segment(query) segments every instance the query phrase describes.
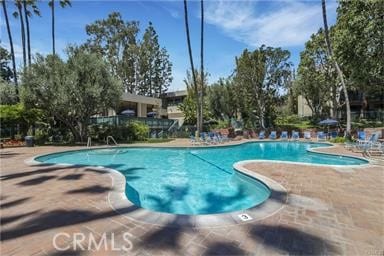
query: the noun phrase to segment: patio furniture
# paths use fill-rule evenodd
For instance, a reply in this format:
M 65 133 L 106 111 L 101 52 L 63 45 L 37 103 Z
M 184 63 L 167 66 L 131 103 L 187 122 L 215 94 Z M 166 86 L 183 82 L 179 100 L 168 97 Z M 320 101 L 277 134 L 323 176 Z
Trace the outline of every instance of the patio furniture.
M 269 138 L 275 140 L 277 138 L 276 131 L 271 131 L 270 136 L 269 134 Z
M 265 137 L 265 131 L 260 131 L 259 134 L 258 138 L 260 139 L 264 139 Z
M 356 139 L 361 140 L 365 140 L 366 139 L 366 135 L 365 131 L 358 131 L 357 136 L 358 138 Z
M 299 140 L 299 132 L 295 131 L 294 132 L 293 130 L 291 139 L 295 141 Z
M 368 140 L 357 140 L 354 148 L 358 150 L 359 151 L 364 151 L 371 147 L 373 144 L 378 143 L 379 135 L 378 133 L 373 133 L 369 138 Z
M 280 134 L 280 139 L 283 140 L 288 140 L 288 132 L 286 131 L 282 131 L 281 136 Z
M 305 131 L 304 134 L 304 139 L 307 140 L 311 140 L 312 139 L 311 134 L 311 132 L 307 131 Z
M 379 142 L 375 142 L 370 144 L 365 148 L 364 153 L 364 154 L 371 158 L 373 156 L 383 156 L 384 154 L 384 144 Z
M 323 131 L 319 131 L 318 133 L 317 131 L 317 141 L 326 141 L 326 135 Z
M 337 131 L 331 131 L 330 136 L 333 140 L 334 139 L 337 137 L 338 133 Z

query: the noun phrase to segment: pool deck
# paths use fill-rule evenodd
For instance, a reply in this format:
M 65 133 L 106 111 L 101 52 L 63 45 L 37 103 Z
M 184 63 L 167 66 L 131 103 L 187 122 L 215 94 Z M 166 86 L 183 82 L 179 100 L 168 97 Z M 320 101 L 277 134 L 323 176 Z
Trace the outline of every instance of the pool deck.
M 242 165 L 247 171 L 262 175 L 282 185 L 286 190 L 270 199 L 284 205 L 280 210 L 265 218 L 243 222 L 236 225 L 198 228 L 187 224 L 192 220 L 184 216 L 172 215 L 168 226 L 158 225 L 148 217 L 148 222 L 134 220 L 130 216 L 141 214 L 137 207 L 123 206 L 116 211 L 111 207 L 110 196 L 117 189 L 110 172 L 85 167 L 29 166 L 24 161 L 37 155 L 73 149 L 77 149 L 82 147 L 59 147 L 45 146 L 30 148 L 6 148 L 0 150 L 1 172 L 1 233 L 0 255 L 122 255 L 125 251 L 119 250 L 128 244 L 124 233 L 129 233 L 129 251 L 126 255 L 270 255 L 288 254 L 301 255 L 337 254 L 350 255 L 384 255 L 384 165 L 372 164 L 356 167 L 329 167 L 267 162 L 249 162 Z M 362 154 L 349 152 L 341 146 L 319 149 L 320 151 L 357 156 Z M 98 251 L 94 247 L 86 248 L 92 243 L 87 238 L 96 237 L 99 241 L 106 235 L 107 246 L 102 246 Z M 189 146 L 189 140 L 176 140 L 162 144 L 146 144 L 146 146 Z M 74 235 L 81 233 L 86 237 L 79 247 L 73 248 Z M 54 249 L 53 240 L 59 234 L 63 234 L 56 240 L 59 248 L 71 248 L 64 252 Z

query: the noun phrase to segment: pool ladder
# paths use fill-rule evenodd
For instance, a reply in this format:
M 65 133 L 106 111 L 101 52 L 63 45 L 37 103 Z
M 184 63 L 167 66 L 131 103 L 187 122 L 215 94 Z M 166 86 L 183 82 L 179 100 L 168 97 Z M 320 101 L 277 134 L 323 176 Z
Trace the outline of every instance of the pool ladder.
M 109 145 L 110 139 L 114 144 L 114 146 L 118 146 L 118 145 L 116 141 L 112 136 L 108 136 L 107 139 L 107 145 Z

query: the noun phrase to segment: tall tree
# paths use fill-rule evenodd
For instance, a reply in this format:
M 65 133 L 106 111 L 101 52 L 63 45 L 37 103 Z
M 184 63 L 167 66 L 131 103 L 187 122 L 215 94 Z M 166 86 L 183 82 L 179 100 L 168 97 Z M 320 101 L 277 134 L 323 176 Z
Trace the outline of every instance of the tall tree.
M 153 97 L 157 94 L 160 95 L 167 90 L 172 80 L 171 71 L 172 65 L 169 60 L 169 56 L 165 48 L 160 48 L 158 40 L 158 36 L 151 22 L 150 22 L 144 33 L 142 41 L 140 45 L 140 68 L 139 66 L 141 79 L 138 90 L 140 94 Z
M 195 125 L 197 122 L 196 115 L 198 107 L 198 103 L 196 100 L 196 92 L 194 88 L 195 86 L 191 73 L 193 73 L 188 70 L 184 82 L 186 86 L 187 90 L 187 96 L 179 107 L 179 108 L 183 113 L 185 118 L 184 123 L 192 125 Z M 197 83 L 198 91 L 200 91 L 203 83 L 206 83 L 207 78 L 207 74 L 205 74 L 203 78 L 199 71 L 195 69 L 195 74 L 197 78 Z M 208 110 L 208 104 L 204 104 L 205 108 L 203 112 L 205 120 L 210 118 L 210 114 Z M 201 81 L 205 80 L 205 82 Z
M 138 40 L 139 24 L 137 21 L 131 21 L 125 22 L 119 13 L 115 12 L 110 14 L 107 19 L 98 20 L 91 24 L 87 25 L 86 29 L 87 33 L 90 37 L 84 46 L 102 54 L 107 62 L 110 64 L 111 72 L 121 79 L 126 91 L 130 93 L 137 93 L 141 95 L 152 96 L 164 93 L 169 86 L 172 80 L 172 64 L 169 60 L 169 56 L 165 48 L 161 48 L 156 31 L 151 22 L 143 34 L 142 40 Z
M 364 103 L 365 98 L 368 102 L 372 99 L 384 99 L 384 67 L 383 63 L 384 49 L 384 5 L 382 1 L 369 1 L 352 0 L 348 1 L 340 1 L 337 11 L 337 21 L 334 27 L 335 37 L 331 36 L 334 50 L 334 54 L 338 62 L 342 64 L 343 72 L 348 78 L 348 86 L 350 90 L 358 91 L 362 96 L 362 103 Z M 361 112 L 367 104 L 362 104 Z
M 51 9 L 51 22 L 52 48 L 52 52 L 54 56 L 56 54 L 55 43 L 55 0 L 50 0 L 48 3 L 48 4 Z M 63 8 L 65 8 L 67 6 L 71 6 L 71 4 L 70 0 L 59 0 L 59 5 Z
M 351 129 L 351 113 L 349 99 L 348 92 L 344 78 L 344 76 L 335 58 L 334 58 L 330 40 L 328 27 L 326 9 L 326 5 L 325 0 L 322 0 L 322 9 L 324 28 L 325 39 L 327 47 L 328 54 L 330 58 L 333 62 L 335 66 L 336 70 L 338 74 L 344 95 L 345 100 L 347 124 L 346 129 L 347 134 L 349 134 Z
M 49 55 L 45 58 L 40 55 L 37 56 L 35 63 L 28 68 L 23 75 L 24 86 L 23 95 L 23 101 L 25 105 L 30 107 L 37 106 L 53 117 L 61 122 L 70 130 L 77 141 L 84 141 L 87 135 L 87 127 L 89 119 L 92 115 L 99 114 L 110 108 L 116 108 L 122 92 L 122 88 L 120 83 L 116 81 L 109 71 L 107 65 L 99 55 L 74 47 L 68 50 L 67 62 L 65 62 L 56 55 Z M 56 72 L 51 72 L 54 66 Z
M 16 69 L 15 53 L 14 52 L 13 40 L 9 22 L 9 20 L 6 6 L 6 2 L 5 0 L 1 0 L 4 14 L 5 19 L 6 23 L 7 30 L 11 53 L 12 62 L 13 76 L 16 88 L 16 95 L 18 95 L 18 83 Z
M 161 97 L 168 89 L 173 79 L 172 74 L 172 64 L 169 60 L 169 56 L 165 48 L 162 48 L 156 55 L 154 65 L 153 87 L 154 91 L 155 94 L 160 96 Z
M 236 90 L 235 85 L 233 79 L 230 77 L 226 79 L 219 79 L 219 81 L 207 87 L 207 93 L 208 101 L 207 101 L 209 109 L 213 117 L 218 120 L 223 120 L 228 122 L 228 126 L 231 119 L 236 117 L 237 107 L 236 96 L 235 98 Z
M 187 0 L 184 0 L 184 8 L 185 26 L 187 39 L 187 43 L 189 56 L 190 64 L 192 73 L 192 77 L 194 94 L 195 94 L 196 105 L 199 106 L 199 93 L 198 88 L 195 71 L 193 60 L 192 50 L 191 46 L 189 28 L 188 17 L 188 13 Z M 197 130 L 199 133 L 202 131 L 202 127 L 201 116 L 200 118 L 201 112 L 199 111 L 199 107 L 197 107 L 196 111 L 196 115 L 197 123 L 196 121 Z
M 13 74 L 9 65 L 10 56 L 7 50 L 4 48 L 0 46 L 0 76 L 2 79 L 3 80 L 7 82 L 11 81 Z
M 200 37 L 201 41 L 200 50 L 200 74 L 205 74 L 204 69 L 204 5 L 203 0 L 200 1 L 201 13 L 201 32 Z M 203 124 L 203 119 L 204 99 L 205 87 L 204 80 L 206 79 L 201 79 L 201 88 L 199 94 L 199 103 L 200 119 L 199 121 L 202 126 Z
M 289 51 L 278 48 L 266 47 L 264 45 L 252 52 L 244 50 L 241 56 L 236 59 L 236 64 L 235 79 L 237 92 L 236 96 L 242 118 L 247 126 L 254 126 L 258 122 L 258 126 L 264 128 L 272 126 L 276 111 L 276 101 L 278 97 L 279 89 L 285 87 L 291 71 L 291 64 L 288 60 L 290 56 Z
M 32 17 L 32 13 L 38 16 L 41 16 L 40 11 L 36 3 L 36 0 L 23 0 L 23 4 L 26 29 L 27 46 L 28 64 L 29 65 L 31 65 L 31 52 L 30 33 L 30 29 L 29 18 Z M 30 6 L 32 9 L 32 11 L 30 10 L 29 9 Z
M 25 29 L 24 20 L 22 9 L 23 8 L 23 4 L 22 0 L 15 0 L 15 5 L 17 9 L 13 14 L 14 17 L 19 19 L 20 22 L 22 46 L 23 56 L 23 67 L 25 68 L 27 65 L 26 45 L 25 33 Z
M 158 36 L 151 22 L 150 22 L 144 33 L 143 38 L 141 45 L 140 64 L 140 68 L 141 82 L 138 89 L 139 89 L 140 94 L 150 96 L 154 96 L 154 84 L 153 78 L 155 74 L 155 61 L 158 56 L 160 51 L 160 47 L 158 41 Z
M 329 117 L 329 110 L 331 110 L 332 117 L 336 117 L 337 110 L 341 107 L 339 94 L 341 90 L 333 62 L 327 52 L 327 48 L 323 29 L 319 29 L 318 33 L 312 35 L 309 41 L 305 45 L 305 49 L 300 54 L 300 61 L 298 69 L 298 76 L 295 82 L 294 86 L 296 94 L 303 96 L 312 111 L 313 117 L 313 121 L 317 122 L 322 117 Z

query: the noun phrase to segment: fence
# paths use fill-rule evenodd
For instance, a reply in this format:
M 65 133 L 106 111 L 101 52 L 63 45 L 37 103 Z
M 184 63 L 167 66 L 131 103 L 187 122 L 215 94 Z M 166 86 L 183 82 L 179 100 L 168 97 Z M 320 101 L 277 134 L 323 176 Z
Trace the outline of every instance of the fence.
M 107 123 L 111 125 L 123 125 L 128 124 L 134 122 L 141 122 L 149 126 L 150 129 L 165 130 L 167 130 L 174 124 L 175 120 L 167 119 L 150 118 L 140 117 L 132 117 L 117 115 L 119 116 L 97 117 L 92 117 L 90 120 L 90 124 L 96 124 Z

